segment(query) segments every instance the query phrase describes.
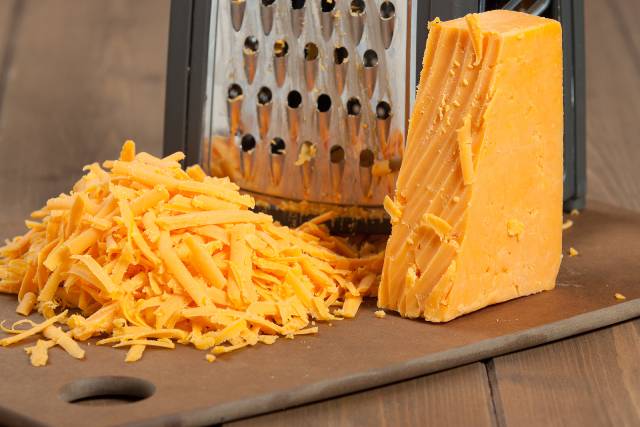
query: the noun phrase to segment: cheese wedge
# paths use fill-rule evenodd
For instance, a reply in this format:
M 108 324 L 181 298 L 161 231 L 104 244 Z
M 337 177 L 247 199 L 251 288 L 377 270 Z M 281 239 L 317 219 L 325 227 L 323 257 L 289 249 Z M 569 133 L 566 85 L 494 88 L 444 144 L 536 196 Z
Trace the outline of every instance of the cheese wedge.
M 417 98 L 410 124 L 406 154 L 398 176 L 395 199 L 386 205 L 393 207 L 393 226 L 385 257 L 378 307 L 397 311 L 403 316 L 443 322 L 492 304 L 554 288 L 561 259 L 563 161 L 563 111 L 561 26 L 555 21 L 512 11 L 492 11 L 445 22 L 431 22 Z

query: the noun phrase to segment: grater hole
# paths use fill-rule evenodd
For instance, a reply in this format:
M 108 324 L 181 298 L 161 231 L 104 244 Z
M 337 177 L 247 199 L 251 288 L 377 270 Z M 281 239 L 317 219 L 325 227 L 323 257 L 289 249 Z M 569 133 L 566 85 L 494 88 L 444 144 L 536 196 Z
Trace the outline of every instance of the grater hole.
M 374 154 L 372 150 L 369 149 L 365 149 L 360 152 L 359 163 L 360 167 L 369 168 L 373 167 L 374 161 Z
M 343 46 L 334 49 L 334 63 L 338 65 L 348 62 L 349 54 L 348 50 Z
M 274 46 L 274 54 L 275 56 L 280 58 L 285 56 L 288 54 L 289 46 L 285 39 L 279 39 L 275 41 Z
M 228 99 L 233 101 L 243 96 L 243 91 L 240 85 L 234 83 L 229 86 L 228 91 Z
M 306 1 L 304 0 L 292 0 L 291 3 L 293 9 L 300 9 L 304 8 Z
M 259 90 L 257 98 L 258 98 L 258 104 L 263 105 L 265 105 L 271 102 L 272 98 L 272 91 L 267 87 L 261 87 L 261 89 Z
M 275 0 L 262 0 L 260 10 L 260 19 L 262 26 L 263 33 L 266 35 L 270 34 L 272 30 L 275 10 L 276 8 L 275 4 Z
M 369 49 L 364 53 L 363 60 L 364 66 L 368 68 L 376 67 L 378 64 L 378 56 L 375 50 Z
M 392 18 L 395 17 L 396 12 L 394 4 L 390 1 L 383 1 L 380 7 L 380 15 L 382 19 L 387 20 Z
M 295 90 L 291 90 L 293 91 L 290 91 L 287 97 L 287 103 L 290 108 L 295 109 L 299 108 L 301 106 L 302 102 L 302 97 L 299 91 Z
M 286 147 L 285 142 L 282 138 L 276 137 L 271 141 L 270 147 L 272 156 L 273 155 L 284 155 L 285 153 L 285 149 Z
M 399 171 L 402 163 L 402 158 L 398 157 L 395 157 L 389 160 L 389 167 L 392 172 L 396 172 Z
M 333 11 L 336 5 L 336 1 L 334 0 L 321 0 L 321 11 L 327 13 Z
M 305 45 L 304 52 L 304 57 L 306 61 L 312 61 L 317 59 L 319 55 L 319 51 L 318 46 L 314 43 L 310 42 Z
M 257 53 L 259 49 L 259 42 L 256 36 L 249 36 L 245 39 L 244 44 L 244 50 L 248 53 Z
M 345 157 L 345 153 L 344 149 L 340 146 L 339 145 L 335 145 L 330 148 L 330 162 L 335 164 L 344 162 Z
M 241 142 L 241 148 L 243 152 L 249 152 L 253 151 L 256 147 L 256 141 L 254 137 L 250 134 L 247 134 L 242 137 Z
M 237 32 L 241 29 L 244 19 L 245 12 L 246 6 L 246 0 L 231 0 L 231 21 L 233 29 Z
M 351 97 L 347 102 L 347 114 L 350 115 L 355 116 L 360 115 L 361 111 L 361 104 L 358 98 L 354 97 Z
M 324 112 L 328 112 L 331 108 L 332 102 L 330 96 L 326 94 L 321 94 L 317 99 L 317 107 L 318 111 L 324 113 Z
M 377 104 L 376 109 L 376 117 L 381 120 L 385 120 L 389 118 L 391 114 L 391 108 L 390 104 L 385 101 L 382 101 Z
M 350 4 L 350 13 L 353 15 L 360 15 L 364 14 L 366 6 L 364 0 L 352 0 Z

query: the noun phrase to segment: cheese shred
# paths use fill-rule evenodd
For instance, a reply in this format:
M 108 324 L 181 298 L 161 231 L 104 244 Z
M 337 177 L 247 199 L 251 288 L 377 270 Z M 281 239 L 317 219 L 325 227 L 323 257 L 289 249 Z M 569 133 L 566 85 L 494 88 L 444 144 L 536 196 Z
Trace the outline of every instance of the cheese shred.
M 315 321 L 328 321 L 355 316 L 364 296 L 375 294 L 380 280 L 382 254 L 350 247 L 347 240 L 331 236 L 322 223 L 336 217 L 331 211 L 295 229 L 278 225 L 271 216 L 253 211 L 254 199 L 239 192 L 239 187 L 226 178 L 208 177 L 199 166 L 181 169 L 182 152 L 163 158 L 136 152 L 134 141 L 126 141 L 123 146 L 118 160 L 85 166 L 85 174 L 73 187 L 71 192 L 51 199 L 27 221 L 28 232 L 0 246 L 0 292 L 18 294 L 17 313 L 27 316 L 36 310 L 47 318 L 39 324 L 26 319 L 2 330 L 13 335 L 0 340 L 1 347 L 16 344 L 36 335 L 41 338 L 26 350 L 34 367 L 47 364 L 47 350 L 56 344 L 74 358 L 83 359 L 86 353 L 77 342 L 99 337 L 97 344 L 127 348 L 125 362 L 139 361 L 147 347 L 174 348 L 177 343 L 209 350 L 206 359 L 258 343 L 273 344 L 277 338 L 316 333 Z M 401 217 L 401 209 L 389 200 L 385 204 L 394 216 Z M 58 308 L 74 309 L 71 316 Z M 26 323 L 29 329 L 14 329 Z

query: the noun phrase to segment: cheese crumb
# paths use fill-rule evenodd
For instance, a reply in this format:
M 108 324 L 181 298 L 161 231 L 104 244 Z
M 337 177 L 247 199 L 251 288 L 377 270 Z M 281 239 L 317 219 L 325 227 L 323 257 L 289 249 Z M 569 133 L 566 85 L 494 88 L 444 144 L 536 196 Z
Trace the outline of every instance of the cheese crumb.
M 126 140 L 121 150 L 120 156 L 120 160 L 124 161 L 129 162 L 133 161 L 135 158 L 135 145 L 134 141 L 130 140 Z
M 383 310 L 378 310 L 374 312 L 375 317 L 382 319 L 383 318 L 386 316 L 386 312 Z
M 38 339 L 35 345 L 24 348 L 25 352 L 30 356 L 30 361 L 32 365 L 36 367 L 45 366 L 48 360 L 48 349 L 54 346 L 55 342 L 51 340 L 44 340 Z
M 471 118 L 469 113 L 463 118 L 463 124 L 460 128 L 456 130 L 460 161 L 464 185 L 469 185 L 473 183 L 474 179 L 474 170 L 472 149 L 471 128 Z
M 392 173 L 392 171 L 390 165 L 389 160 L 381 160 L 383 161 L 379 161 L 375 162 L 371 169 L 371 171 L 372 175 L 376 177 L 380 177 L 388 175 Z
M 145 345 L 141 344 L 135 344 L 130 347 L 127 353 L 125 358 L 125 362 L 129 363 L 134 362 L 140 360 L 143 354 L 146 347 Z
M 510 219 L 507 223 L 507 229 L 508 235 L 512 237 L 516 237 L 519 242 L 521 235 L 524 231 L 525 228 L 523 223 L 515 219 Z
M 25 293 L 16 309 L 17 313 L 22 315 L 27 316 L 31 313 L 36 302 L 37 296 L 32 292 Z
M 433 230 L 437 234 L 441 241 L 446 240 L 448 236 L 452 229 L 452 227 L 447 221 L 436 215 L 429 213 L 425 213 L 422 218 L 421 225 L 425 226 Z
M 211 363 L 215 361 L 216 360 L 216 356 L 212 354 L 206 354 L 205 358 L 207 362 Z
M 68 354 L 77 359 L 83 359 L 85 356 L 85 352 L 78 344 L 78 343 L 71 338 L 70 333 L 66 333 L 60 328 L 53 325 L 50 325 L 43 330 L 43 335 L 47 338 L 53 341 L 58 345 L 64 349 Z
M 571 216 L 576 216 L 580 215 L 580 211 L 576 209 L 573 209 L 570 213 Z
M 315 158 L 317 153 L 317 149 L 316 145 L 309 143 L 304 143 L 301 147 L 298 158 L 295 162 L 295 166 L 300 166 L 306 163 L 310 162 Z
M 578 255 L 579 253 L 575 248 L 571 247 L 570 247 L 568 252 L 570 257 L 573 257 Z
M 480 64 L 483 58 L 483 48 L 482 33 L 479 26 L 478 14 L 468 14 L 464 17 L 467 24 L 469 34 L 472 41 L 472 44 L 475 56 L 474 66 Z
M 571 220 L 567 220 L 567 221 L 563 223 L 562 228 L 564 230 L 566 230 L 573 226 L 573 221 Z
M 384 199 L 383 205 L 385 210 L 391 218 L 391 223 L 395 225 L 399 222 L 402 216 L 402 208 L 396 203 L 387 195 Z
M 413 288 L 417 280 L 416 268 L 415 265 L 411 265 L 408 269 L 405 278 L 405 287 L 409 289 Z
M 620 293 L 615 293 L 615 295 L 614 295 L 616 299 L 621 301 L 626 299 L 626 296 Z

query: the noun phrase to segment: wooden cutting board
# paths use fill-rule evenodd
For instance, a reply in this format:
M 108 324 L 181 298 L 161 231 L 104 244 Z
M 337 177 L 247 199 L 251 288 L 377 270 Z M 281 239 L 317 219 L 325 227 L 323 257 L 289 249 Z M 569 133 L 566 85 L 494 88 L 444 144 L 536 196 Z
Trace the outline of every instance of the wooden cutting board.
M 571 245 L 581 253 L 576 257 L 565 256 L 555 290 L 490 307 L 446 324 L 431 324 L 418 320 L 408 320 L 389 314 L 384 320 L 374 317 L 375 303 L 370 300 L 355 318 L 321 325 L 319 334 L 292 340 L 282 339 L 270 346 L 261 345 L 223 356 L 211 365 L 204 360 L 204 352 L 182 346 L 174 351 L 147 349 L 142 360 L 131 365 L 124 362 L 125 350 L 86 344 L 86 360 L 77 362 L 58 348 L 52 348 L 48 366 L 39 368 L 31 367 L 22 345 L 0 349 L 0 373 L 4 385 L 0 388 L 0 421 L 10 424 L 18 423 L 74 426 L 127 424 L 138 425 L 196 425 L 217 423 L 306 403 L 406 379 L 548 342 L 640 316 L 640 215 L 594 203 L 587 211 L 572 219 L 576 224 L 565 232 L 565 252 Z M 122 398 L 152 394 L 147 399 L 111 407 L 112 400 L 68 404 L 68 399 L 116 393 Z M 15 296 L 0 295 L 0 319 L 15 320 Z M 622 293 L 627 299 L 621 302 L 613 296 Z

